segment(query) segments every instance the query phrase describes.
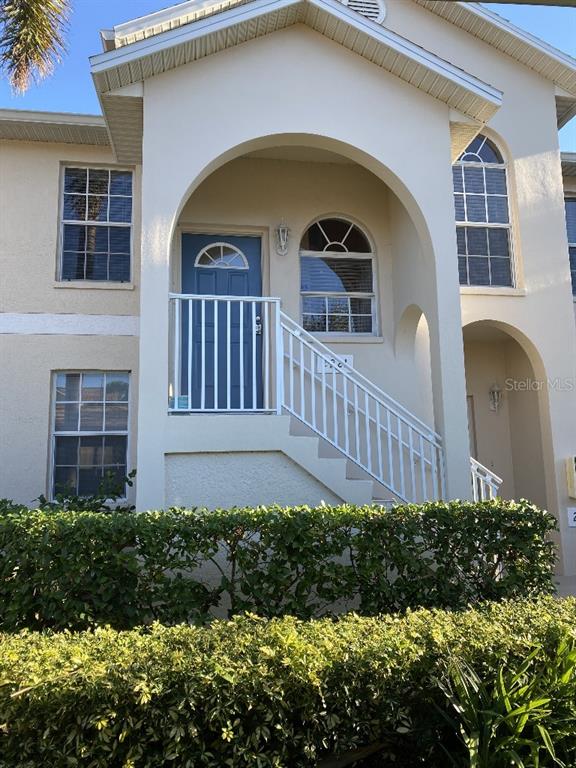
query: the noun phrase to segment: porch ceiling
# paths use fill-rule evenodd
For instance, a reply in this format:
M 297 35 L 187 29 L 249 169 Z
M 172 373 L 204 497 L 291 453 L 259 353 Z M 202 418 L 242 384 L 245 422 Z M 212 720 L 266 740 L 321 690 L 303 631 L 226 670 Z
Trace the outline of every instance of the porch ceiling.
M 141 100 L 133 95 L 123 96 L 119 90 L 138 82 L 242 43 L 300 23 L 304 24 L 444 103 L 465 117 L 463 122 L 472 121 L 476 132 L 491 118 L 502 102 L 502 93 L 496 89 L 408 40 L 351 10 L 337 0 L 239 0 L 228 4 L 225 10 L 107 51 L 91 58 L 92 73 L 109 129 L 111 141 L 119 162 L 139 162 L 141 158 L 142 124 L 141 115 Z M 130 119 L 123 107 L 125 98 L 127 107 L 137 119 Z

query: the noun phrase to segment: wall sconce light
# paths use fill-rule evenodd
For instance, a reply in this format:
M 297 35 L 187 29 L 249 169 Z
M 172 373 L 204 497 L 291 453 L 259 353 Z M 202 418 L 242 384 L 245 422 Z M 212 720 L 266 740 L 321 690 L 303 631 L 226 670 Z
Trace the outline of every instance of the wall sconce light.
M 277 227 L 275 231 L 276 237 L 276 252 L 281 256 L 286 256 L 288 252 L 288 242 L 289 238 L 290 230 L 283 219 L 282 221 Z
M 502 401 L 502 390 L 497 384 L 493 384 L 489 389 L 489 393 L 490 409 L 495 412 L 498 411 Z

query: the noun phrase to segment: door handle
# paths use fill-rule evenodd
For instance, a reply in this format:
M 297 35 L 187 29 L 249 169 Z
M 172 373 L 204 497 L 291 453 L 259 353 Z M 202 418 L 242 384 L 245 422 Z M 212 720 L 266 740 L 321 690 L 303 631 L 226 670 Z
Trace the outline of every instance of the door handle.
M 262 328 L 261 317 L 256 315 L 254 329 L 255 335 L 261 335 L 262 333 Z

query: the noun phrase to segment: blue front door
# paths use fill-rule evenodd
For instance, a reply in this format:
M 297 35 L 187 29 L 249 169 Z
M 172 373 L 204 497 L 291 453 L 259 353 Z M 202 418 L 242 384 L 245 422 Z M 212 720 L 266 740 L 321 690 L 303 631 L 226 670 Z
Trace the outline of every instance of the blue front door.
M 190 394 L 190 403 L 186 406 L 192 410 L 253 410 L 262 408 L 262 378 L 261 303 L 207 299 L 192 301 L 192 318 L 188 317 L 188 306 L 184 305 L 182 315 L 182 343 L 181 392 Z M 258 237 L 182 234 L 182 293 L 200 296 L 262 296 L 261 241 Z M 190 326 L 192 330 L 191 361 L 188 360 L 188 338 Z M 189 370 L 191 382 L 188 388 Z

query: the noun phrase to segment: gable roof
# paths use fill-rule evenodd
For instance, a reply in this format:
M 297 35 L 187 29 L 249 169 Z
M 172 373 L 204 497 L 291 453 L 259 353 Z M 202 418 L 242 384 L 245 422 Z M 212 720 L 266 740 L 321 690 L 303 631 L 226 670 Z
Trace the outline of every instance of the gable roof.
M 460 28 L 480 39 L 556 84 L 564 93 L 557 94 L 557 106 L 558 128 L 563 127 L 576 113 L 576 59 L 533 35 L 517 27 L 507 20 L 490 10 L 475 2 L 464 2 L 460 0 L 413 0 L 418 4 Z
M 392 31 L 352 10 L 338 0 L 230 0 L 216 6 L 200 0 L 194 0 L 121 26 L 114 33 L 105 33 L 105 52 L 91 58 L 93 77 L 109 127 L 112 144 L 121 162 L 138 162 L 139 156 L 134 153 L 130 156 L 129 146 L 136 148 L 139 142 L 135 129 L 129 137 L 130 126 L 121 109 L 122 90 L 148 78 L 245 42 L 298 23 L 306 25 L 446 104 L 480 127 L 489 120 L 502 103 L 502 93 L 490 85 Z M 126 156 L 121 152 L 124 145 L 128 151 Z M 183 14 L 173 15 L 183 9 Z

